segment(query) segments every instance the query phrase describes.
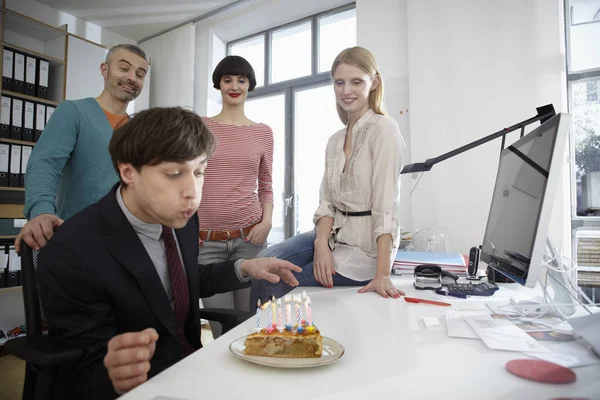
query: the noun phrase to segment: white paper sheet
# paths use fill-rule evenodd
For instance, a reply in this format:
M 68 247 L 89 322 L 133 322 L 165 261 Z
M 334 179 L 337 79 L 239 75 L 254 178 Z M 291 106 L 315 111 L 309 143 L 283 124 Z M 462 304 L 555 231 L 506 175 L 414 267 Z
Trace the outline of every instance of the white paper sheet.
M 501 350 L 527 352 L 549 352 L 549 350 L 526 333 L 521 330 L 510 321 L 505 320 L 493 319 L 488 315 L 464 316 L 465 320 L 490 349 Z

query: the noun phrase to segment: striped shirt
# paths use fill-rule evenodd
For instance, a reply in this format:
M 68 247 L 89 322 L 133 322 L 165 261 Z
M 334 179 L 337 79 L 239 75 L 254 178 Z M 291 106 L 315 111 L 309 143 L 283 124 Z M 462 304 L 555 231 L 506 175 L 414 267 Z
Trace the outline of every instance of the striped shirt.
M 206 170 L 201 204 L 198 211 L 201 230 L 231 230 L 243 228 L 262 219 L 262 203 L 273 203 L 272 174 L 273 148 L 273 133 L 270 127 L 261 123 L 253 125 L 234 125 L 222 123 L 207 118 L 203 118 L 204 123 L 217 139 L 217 145 L 215 151 L 209 160 Z

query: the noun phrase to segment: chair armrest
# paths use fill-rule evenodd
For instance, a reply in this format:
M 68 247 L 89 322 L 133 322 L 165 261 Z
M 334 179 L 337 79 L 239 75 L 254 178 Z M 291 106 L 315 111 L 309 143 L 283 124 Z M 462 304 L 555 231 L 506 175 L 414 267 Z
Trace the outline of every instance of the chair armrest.
M 242 311 L 230 309 L 214 308 L 202 308 L 198 311 L 200 312 L 200 317 L 207 320 L 222 323 L 220 324 L 231 326 L 236 326 L 244 322 L 253 316 L 253 313 Z
M 83 349 L 66 345 L 61 338 L 46 336 L 24 336 L 8 340 L 5 344 L 5 353 L 13 355 L 29 363 L 39 366 L 50 366 L 59 365 L 63 366 L 73 364 L 82 359 L 85 354 Z

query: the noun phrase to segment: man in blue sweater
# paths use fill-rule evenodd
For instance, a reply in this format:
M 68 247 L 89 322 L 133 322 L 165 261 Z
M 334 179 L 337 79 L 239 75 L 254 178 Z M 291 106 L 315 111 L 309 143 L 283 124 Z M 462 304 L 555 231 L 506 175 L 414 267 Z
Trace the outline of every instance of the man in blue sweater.
M 100 68 L 104 81 L 104 90 L 98 97 L 62 102 L 54 112 L 32 152 L 27 167 L 24 215 L 29 221 L 20 232 L 15 242 L 16 251 L 20 251 L 20 242 L 24 241 L 35 250 L 39 250 L 53 236 L 54 230 L 70 217 L 102 198 L 118 180 L 107 148 L 115 127 L 128 121 L 127 105 L 141 93 L 148 68 L 145 52 L 135 45 L 121 44 L 111 48 Z

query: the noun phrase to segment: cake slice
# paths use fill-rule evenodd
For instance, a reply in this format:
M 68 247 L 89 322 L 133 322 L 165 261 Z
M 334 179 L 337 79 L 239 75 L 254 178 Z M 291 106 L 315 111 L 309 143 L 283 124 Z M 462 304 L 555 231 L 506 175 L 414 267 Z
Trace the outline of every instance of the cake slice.
M 285 330 L 281 332 L 277 330 L 269 329 L 265 329 L 247 336 L 245 342 L 245 354 L 249 355 L 273 357 L 286 358 L 317 358 L 322 356 L 322 337 L 318 329 L 315 328 L 310 330 L 305 329 L 300 333 L 295 329 L 289 331 Z

